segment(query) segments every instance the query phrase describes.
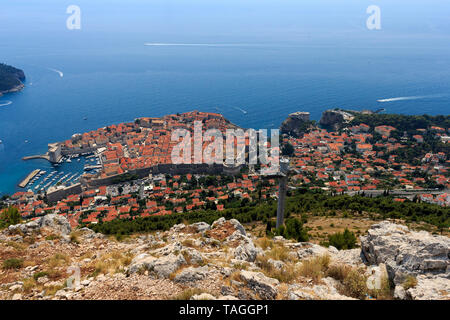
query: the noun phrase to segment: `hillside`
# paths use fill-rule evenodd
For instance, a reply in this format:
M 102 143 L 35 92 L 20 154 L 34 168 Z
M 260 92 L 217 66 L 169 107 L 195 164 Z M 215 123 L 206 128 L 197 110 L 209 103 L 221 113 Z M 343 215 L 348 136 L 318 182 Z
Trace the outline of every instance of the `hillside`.
M 123 299 L 194 299 L 198 300 L 275 299 L 305 300 L 328 299 L 449 299 L 450 280 L 448 276 L 450 239 L 444 236 L 434 236 L 426 232 L 414 232 L 404 226 L 385 221 L 371 226 L 366 235 L 361 237 L 361 247 L 347 250 L 339 250 L 332 246 L 326 247 L 308 242 L 299 242 L 278 236 L 271 238 L 257 235 L 234 219 L 228 220 L 221 218 L 211 223 L 178 224 L 166 231 L 134 235 L 121 241 L 110 238 L 86 228 L 72 230 L 66 218 L 56 215 L 48 215 L 35 221 L 11 226 L 0 234 L 0 260 L 2 264 L 0 271 L 0 299 L 74 300 Z M 401 249 L 401 256 L 393 257 Z
M 0 96 L 4 93 L 19 91 L 23 88 L 23 81 L 25 81 L 25 75 L 23 71 L 8 65 L 0 63 Z

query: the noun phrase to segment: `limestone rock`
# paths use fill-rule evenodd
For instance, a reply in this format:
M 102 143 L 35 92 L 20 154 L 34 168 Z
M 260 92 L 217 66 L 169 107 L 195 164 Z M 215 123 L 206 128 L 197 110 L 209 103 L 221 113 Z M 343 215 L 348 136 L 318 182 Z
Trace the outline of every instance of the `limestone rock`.
M 185 283 L 192 282 L 205 279 L 208 275 L 210 269 L 206 266 L 202 267 L 197 267 L 199 268 L 190 267 L 182 270 L 174 279 L 175 282 Z
M 275 299 L 277 295 L 277 291 L 276 287 L 280 282 L 276 279 L 270 278 L 266 276 L 261 272 L 241 271 L 240 276 L 242 280 L 246 283 L 247 287 L 258 294 L 261 298 L 266 299 Z
M 417 232 L 411 231 L 405 226 L 394 224 L 388 221 L 384 221 L 380 223 L 372 226 L 368 231 L 368 235 L 361 238 L 362 252 L 369 263 L 374 264 L 386 263 L 389 278 L 397 285 L 402 283 L 405 279 L 407 275 L 415 275 L 431 273 L 445 275 L 450 262 L 450 239 L 443 236 L 434 236 L 427 232 L 423 231 Z
M 406 290 L 406 294 L 410 299 L 417 300 L 450 300 L 450 275 L 446 274 L 448 275 L 445 277 L 429 275 L 421 275 L 417 276 L 417 285 L 414 287 Z
M 258 251 L 255 246 L 253 242 L 250 238 L 245 237 L 244 241 L 237 247 L 236 248 L 234 252 L 234 258 L 237 260 L 242 260 L 250 262 L 254 262 L 258 253 Z
M 71 230 L 71 228 L 70 224 L 66 218 L 62 216 L 55 214 L 49 214 L 37 220 L 38 223 L 40 228 L 47 227 L 48 227 L 55 231 L 64 235 L 66 235 L 70 234 Z
M 207 293 L 203 293 L 201 294 L 192 296 L 190 299 L 191 300 L 216 300 L 216 298 L 212 295 Z
M 342 295 L 336 290 L 337 281 L 331 278 L 327 277 L 327 278 L 322 279 L 323 284 L 315 285 L 311 287 L 307 286 L 303 286 L 298 284 L 291 285 L 288 290 L 288 296 L 290 300 L 356 300 L 356 299 Z
M 145 253 L 143 253 L 133 259 L 128 269 L 128 273 L 131 274 L 144 270 L 153 271 L 160 278 L 167 278 L 181 266 L 181 265 L 186 264 L 186 260 L 184 258 L 181 254 L 176 255 L 171 253 L 165 256 L 158 258 Z
M 206 231 L 211 229 L 211 226 L 208 224 L 204 222 L 200 222 L 190 225 L 195 228 L 198 233 L 202 233 Z

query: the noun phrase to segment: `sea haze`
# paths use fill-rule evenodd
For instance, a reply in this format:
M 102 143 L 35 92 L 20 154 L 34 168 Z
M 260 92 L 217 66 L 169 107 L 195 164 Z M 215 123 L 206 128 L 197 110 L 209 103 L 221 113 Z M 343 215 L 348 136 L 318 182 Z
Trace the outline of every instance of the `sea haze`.
M 23 156 L 46 152 L 47 143 L 69 139 L 71 135 L 144 116 L 156 116 L 193 110 L 219 112 L 239 126 L 256 128 L 277 128 L 289 113 L 300 110 L 311 112 L 312 119 L 319 120 L 321 112 L 329 108 L 373 109 L 384 108 L 390 113 L 421 114 L 450 114 L 450 6 L 448 1 L 434 1 L 432 6 L 422 1 L 288 1 L 284 0 L 214 1 L 181 0 L 133 1 L 76 1 L 82 11 L 82 30 L 66 30 L 68 2 L 52 0 L 3 2 L 0 14 L 0 61 L 25 70 L 27 78 L 25 91 L 0 97 L 0 194 L 18 191 L 17 183 L 35 168 L 52 169 L 46 161 L 21 161 Z M 366 28 L 366 8 L 373 2 L 380 6 L 382 14 L 382 30 L 372 32 Z

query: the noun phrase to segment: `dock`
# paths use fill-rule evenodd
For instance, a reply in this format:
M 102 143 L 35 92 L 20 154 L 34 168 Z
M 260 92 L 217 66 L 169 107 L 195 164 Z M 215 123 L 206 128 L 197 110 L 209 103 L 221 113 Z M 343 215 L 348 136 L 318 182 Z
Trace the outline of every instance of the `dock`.
M 37 169 L 33 171 L 20 183 L 19 182 L 19 187 L 24 188 L 27 186 L 31 179 L 33 179 L 36 175 L 40 173 L 40 169 Z
M 45 155 L 36 155 L 23 157 L 22 160 L 27 161 L 25 160 L 41 159 L 47 160 L 49 161 L 50 159 L 48 154 L 43 154 Z

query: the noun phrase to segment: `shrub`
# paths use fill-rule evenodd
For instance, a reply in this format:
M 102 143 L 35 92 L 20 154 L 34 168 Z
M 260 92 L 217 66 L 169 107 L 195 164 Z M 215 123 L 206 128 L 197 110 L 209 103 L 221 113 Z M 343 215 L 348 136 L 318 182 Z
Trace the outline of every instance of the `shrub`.
M 288 219 L 287 219 L 284 226 L 281 226 L 275 230 L 275 235 L 279 235 L 282 236 L 287 239 L 294 239 L 299 242 L 305 242 L 309 240 L 309 237 L 306 231 L 303 227 L 303 224 L 299 219 L 295 218 L 290 218 Z
M 349 266 L 345 265 L 341 265 L 333 264 L 328 269 L 326 275 L 327 273 L 327 276 L 331 277 L 337 280 L 342 281 L 347 277 L 352 268 Z
M 49 235 L 44 239 L 47 240 L 56 240 L 62 238 L 58 235 L 52 234 L 50 235 Z
M 343 249 L 351 249 L 356 247 L 356 237 L 354 233 L 349 231 L 347 228 L 343 233 L 338 233 L 340 232 L 328 236 L 328 244 L 333 246 L 340 250 Z
M 300 275 L 305 276 L 303 277 L 311 278 L 315 283 L 319 282 L 328 268 L 330 261 L 330 257 L 327 255 L 317 257 L 304 261 L 301 266 L 299 271 Z
M 414 276 L 410 275 L 409 276 L 408 275 L 402 285 L 405 290 L 407 290 L 416 286 L 417 284 L 417 280 Z
M 6 269 L 20 269 L 23 265 L 23 259 L 11 258 L 12 259 L 8 259 L 3 262 L 3 268 Z
M 363 271 L 356 269 L 352 269 L 347 275 L 345 279 L 342 282 L 344 289 L 344 293 L 345 295 L 360 299 L 365 299 L 366 295 L 368 292 L 367 283 L 367 279 Z
M 19 224 L 21 220 L 21 216 L 17 208 L 13 207 L 9 207 L 1 212 L 0 215 L 0 228 L 5 228 L 11 225 Z
M 34 273 L 33 277 L 35 281 L 36 280 L 40 278 L 43 277 L 50 275 L 47 273 L 49 272 L 40 271 L 42 272 L 38 272 Z

